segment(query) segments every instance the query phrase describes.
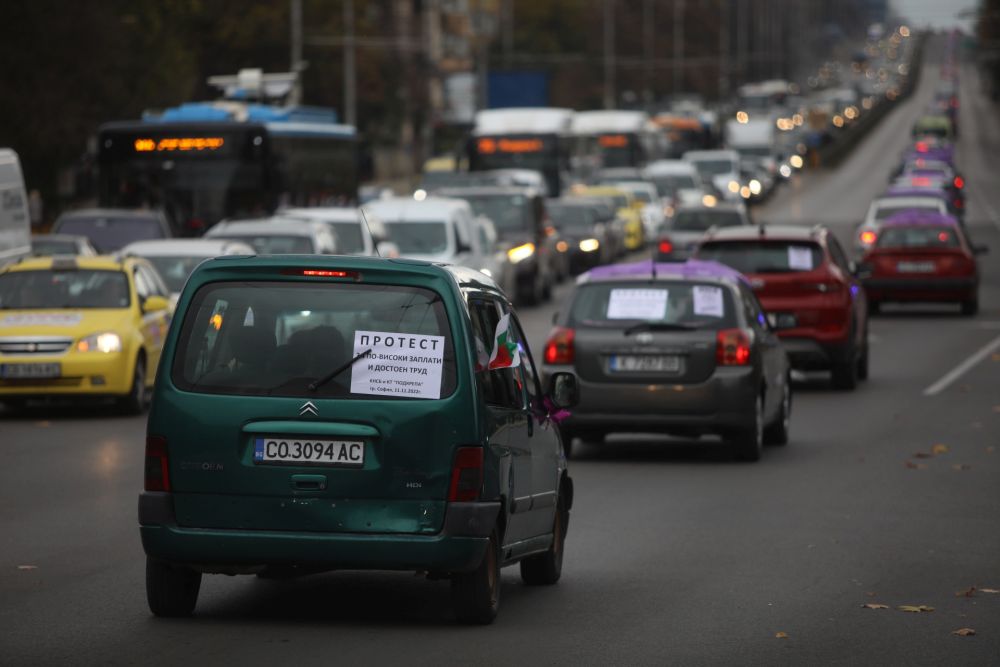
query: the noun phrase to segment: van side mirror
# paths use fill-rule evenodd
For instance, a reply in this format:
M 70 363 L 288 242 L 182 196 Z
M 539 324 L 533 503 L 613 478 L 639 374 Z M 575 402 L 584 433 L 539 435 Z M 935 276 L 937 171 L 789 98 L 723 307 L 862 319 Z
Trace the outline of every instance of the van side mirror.
M 548 395 L 557 408 L 565 409 L 573 407 L 579 402 L 579 388 L 575 374 L 567 372 L 556 372 L 549 377 L 548 386 Z

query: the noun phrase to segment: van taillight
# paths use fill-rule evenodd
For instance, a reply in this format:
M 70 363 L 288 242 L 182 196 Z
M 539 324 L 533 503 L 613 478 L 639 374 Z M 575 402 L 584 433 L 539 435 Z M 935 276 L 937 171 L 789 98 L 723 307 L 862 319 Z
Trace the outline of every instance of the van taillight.
M 658 247 L 659 253 L 665 255 L 673 253 L 673 247 L 672 242 L 668 239 L 664 238 L 659 241 Z
M 163 436 L 147 436 L 145 452 L 145 474 L 144 487 L 146 491 L 171 491 L 170 486 L 167 441 Z
M 546 364 L 568 364 L 573 363 L 575 355 L 574 346 L 575 333 L 573 329 L 562 327 L 556 327 L 551 333 L 545 346 L 544 351 L 544 359 Z
M 746 365 L 750 358 L 750 338 L 747 332 L 741 329 L 725 329 L 717 332 L 716 363 L 721 366 L 739 366 Z
M 483 469 L 484 453 L 482 447 L 458 447 L 450 481 L 448 500 L 452 502 L 465 502 L 478 500 L 483 482 Z

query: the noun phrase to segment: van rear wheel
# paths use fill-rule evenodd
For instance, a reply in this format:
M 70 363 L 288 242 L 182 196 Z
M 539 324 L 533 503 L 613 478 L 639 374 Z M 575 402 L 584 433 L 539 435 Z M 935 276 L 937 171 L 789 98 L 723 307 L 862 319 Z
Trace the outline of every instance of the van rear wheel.
M 190 616 L 195 608 L 200 588 L 202 573 L 186 568 L 178 567 L 147 557 L 146 568 L 146 589 L 148 606 L 154 615 L 164 617 L 181 617 Z
M 526 558 L 520 562 L 521 577 L 525 584 L 532 585 L 551 585 L 557 583 L 561 576 L 566 529 L 568 524 L 568 514 L 562 492 L 560 493 L 554 519 L 552 544 L 546 552 Z
M 453 606 L 457 619 L 462 623 L 483 625 L 492 623 L 498 613 L 500 594 L 500 564 L 501 560 L 499 537 L 495 528 L 489 539 L 489 545 L 479 566 L 471 572 L 459 573 L 452 576 L 451 586 Z

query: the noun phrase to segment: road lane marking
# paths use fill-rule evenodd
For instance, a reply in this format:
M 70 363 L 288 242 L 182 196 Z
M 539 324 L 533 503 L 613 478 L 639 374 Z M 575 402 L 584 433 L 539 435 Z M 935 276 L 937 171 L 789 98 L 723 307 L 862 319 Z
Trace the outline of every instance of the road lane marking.
M 957 366 L 935 383 L 926 388 L 923 393 L 924 396 L 933 396 L 941 392 L 958 379 L 973 367 L 1000 347 L 1000 335 L 993 339 L 993 340 Z

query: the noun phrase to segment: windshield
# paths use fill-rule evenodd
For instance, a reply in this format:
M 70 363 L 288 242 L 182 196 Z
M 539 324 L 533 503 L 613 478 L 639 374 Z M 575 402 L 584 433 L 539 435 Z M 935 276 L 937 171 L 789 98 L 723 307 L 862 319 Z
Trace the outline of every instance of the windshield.
M 925 211 L 942 212 L 942 206 L 928 202 L 927 203 L 911 204 L 892 206 L 881 206 L 875 211 L 875 220 L 882 220 L 901 212 L 917 210 L 918 211 Z
M 150 257 L 145 258 L 152 263 L 166 284 L 169 290 L 174 293 L 180 293 L 188 277 L 199 264 L 207 258 L 203 256 L 156 256 Z
M 671 282 L 659 281 L 654 284 L 629 282 L 615 283 L 593 283 L 582 286 L 576 293 L 570 311 L 570 327 L 626 328 L 638 322 L 647 322 L 696 328 L 736 326 L 730 291 L 717 284 L 694 282 Z
M 99 253 L 106 254 L 116 251 L 128 244 L 136 241 L 165 238 L 164 231 L 156 220 L 148 218 L 71 217 L 61 221 L 57 226 L 58 233 L 86 236 Z
M 820 266 L 823 261 L 823 252 L 817 244 L 804 241 L 734 241 L 730 242 L 713 242 L 702 244 L 697 253 L 698 259 L 718 261 L 742 273 L 782 273 L 810 271 Z
M 257 254 L 263 255 L 276 254 L 314 254 L 316 250 L 311 237 L 298 235 L 262 234 L 221 234 L 217 235 L 213 234 L 210 238 L 223 238 L 241 241 L 252 246 Z
M 550 217 L 557 227 L 564 228 L 582 228 L 590 229 L 595 223 L 593 211 L 587 207 L 577 206 L 566 206 L 548 205 L 547 210 Z
M 435 255 L 449 252 L 449 242 L 446 223 L 442 221 L 418 221 L 414 220 L 403 222 L 385 222 L 390 239 L 396 244 L 402 256 L 413 255 Z
M 359 222 L 329 222 L 328 225 L 334 232 L 336 236 L 337 250 L 337 254 L 365 254 L 366 251 L 361 227 Z
M 199 288 L 183 321 L 171 375 L 180 390 L 222 394 L 357 398 L 432 399 L 450 395 L 456 386 L 455 358 L 447 315 L 440 297 L 428 289 L 387 285 L 335 283 L 317 284 L 244 281 L 212 283 Z M 311 390 L 309 384 L 325 377 L 367 350 L 372 351 L 329 381 Z
M 959 247 L 959 240 L 954 230 L 950 228 L 934 226 L 914 227 L 901 227 L 892 226 L 884 228 L 877 241 L 877 247 L 882 248 L 954 248 Z
M 75 269 L 62 271 L 45 270 L 15 271 L 0 275 L 0 308 L 9 309 L 126 308 L 130 303 L 130 292 L 127 278 L 123 272 L 114 270 L 93 270 Z
M 677 190 L 686 189 L 693 189 L 698 187 L 693 177 L 686 175 L 665 175 L 663 176 L 652 176 L 650 180 L 656 185 L 658 192 L 660 196 L 672 196 Z
M 52 239 L 32 239 L 31 243 L 32 253 L 37 256 L 47 256 L 61 254 L 70 255 L 74 255 L 78 254 L 77 244 L 71 241 Z
M 498 233 L 528 231 L 530 227 L 530 201 L 525 195 L 491 195 L 469 196 L 457 195 L 468 202 L 473 211 L 474 215 L 487 217 L 493 222 Z
M 737 170 L 732 160 L 699 160 L 694 162 L 694 166 L 703 177 L 711 177 L 716 175 L 729 174 Z
M 672 227 L 675 231 L 692 231 L 699 232 L 706 231 L 712 227 L 731 227 L 743 224 L 742 216 L 734 211 L 723 211 L 700 210 L 696 211 L 681 211 L 676 214 Z

